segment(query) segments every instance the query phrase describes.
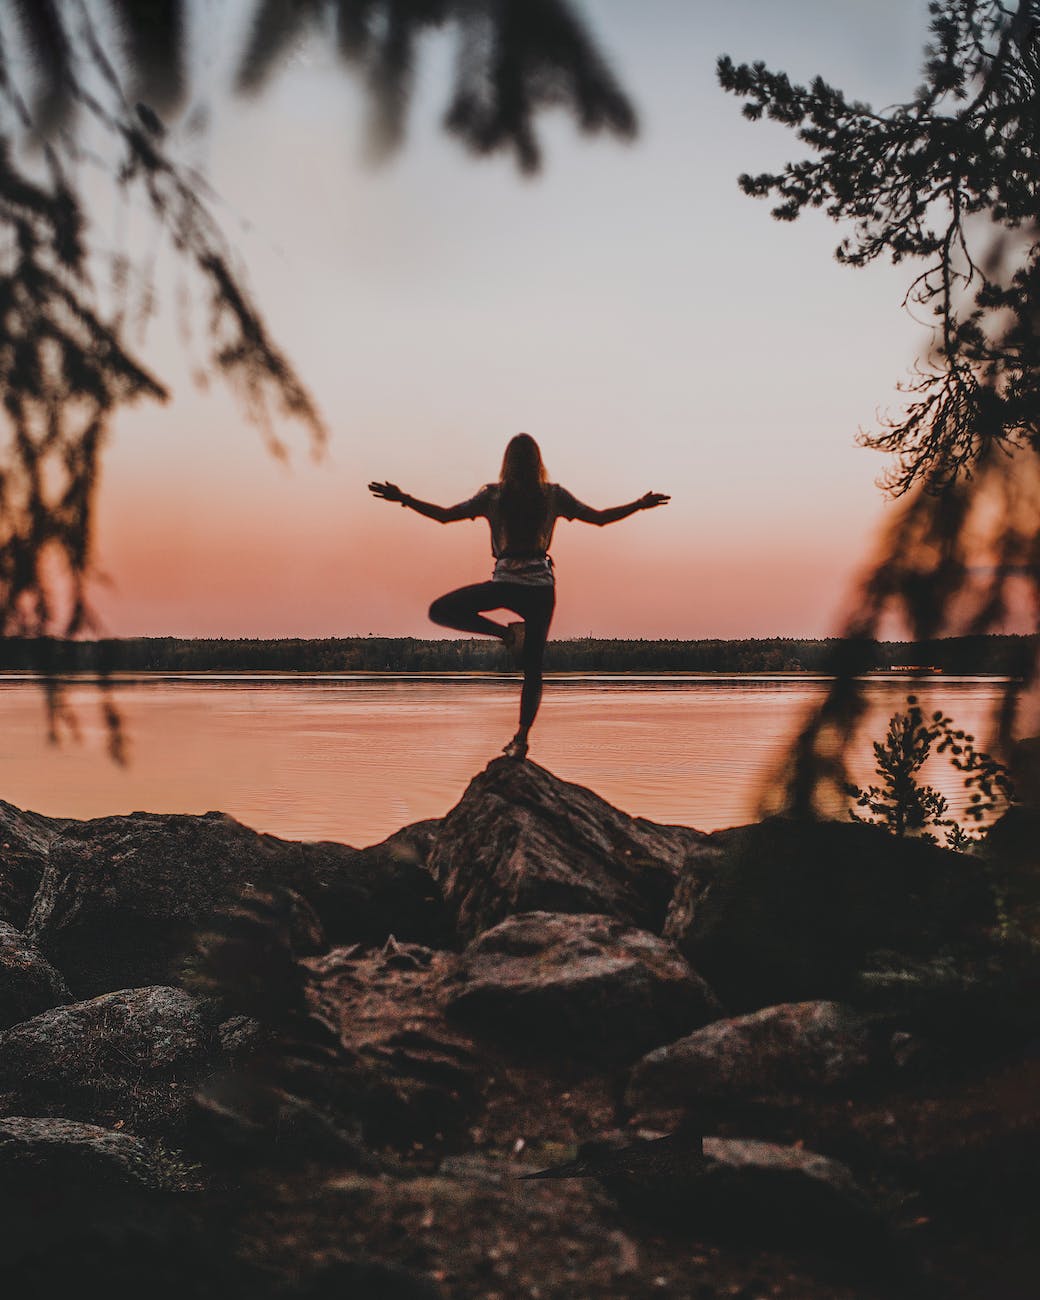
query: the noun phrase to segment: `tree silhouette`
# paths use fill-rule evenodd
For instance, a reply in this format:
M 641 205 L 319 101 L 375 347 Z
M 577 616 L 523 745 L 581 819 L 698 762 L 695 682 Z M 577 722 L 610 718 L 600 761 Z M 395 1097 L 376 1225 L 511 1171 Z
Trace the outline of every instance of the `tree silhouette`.
M 904 412 L 861 441 L 894 457 L 883 484 L 900 502 L 843 629 L 847 640 L 830 665 L 836 676 L 832 690 L 801 736 L 784 787 L 784 802 L 806 814 L 830 805 L 845 781 L 844 752 L 865 707 L 857 675 L 869 668 L 869 646 L 888 616 L 898 616 L 915 639 L 1000 630 L 1011 611 L 1040 602 L 1040 4 L 1036 0 L 934 0 L 921 85 L 910 100 L 881 111 L 851 100 L 819 77 L 805 88 L 759 63 L 736 65 L 726 56 L 718 61 L 722 88 L 744 98 L 744 115 L 754 121 L 765 115 L 792 128 L 811 155 L 775 173 L 739 178 L 748 195 L 775 197 L 774 217 L 792 221 L 808 208 L 820 208 L 850 229 L 836 249 L 839 261 L 861 267 L 881 257 L 915 266 L 904 304 L 930 326 L 930 342 L 908 384 Z M 1005 745 L 1014 724 L 1017 683 L 1005 695 L 998 722 Z M 1036 671 L 1033 648 L 1025 642 L 1018 672 L 1027 681 Z
M 952 719 L 938 710 L 926 719 L 916 696 L 909 695 L 906 711 L 898 710 L 890 717 L 884 741 L 874 741 L 875 773 L 880 782 L 863 788 L 851 783 L 846 791 L 855 801 L 848 814 L 853 821 L 879 825 L 898 836 L 913 835 L 936 842 L 936 831 L 943 831 L 946 845 L 965 851 L 982 839 L 982 822 L 1005 812 L 1013 796 L 1013 785 L 1006 767 L 976 746 L 974 736 L 956 727 Z M 955 770 L 963 774 L 969 802 L 964 810 L 965 825 L 949 813 L 947 801 L 938 790 L 917 780 L 933 752 L 944 756 Z
M 193 283 L 190 298 L 202 304 L 207 353 L 203 371 L 231 383 L 276 454 L 283 450 L 277 427 L 285 419 L 302 425 L 318 448 L 326 435 L 317 404 L 272 335 L 215 218 L 204 181 L 174 159 L 165 124 L 189 102 L 191 0 L 11 0 L 0 9 L 0 395 L 0 635 L 33 638 L 40 668 L 49 669 L 50 636 L 78 636 L 96 625 L 89 602 L 94 504 L 102 448 L 115 410 L 143 399 L 167 400 L 167 387 L 141 354 L 138 326 L 153 310 L 149 267 L 131 266 L 121 254 L 103 263 L 79 177 L 95 160 L 98 135 L 118 157 L 111 167 L 126 201 L 142 201 Z M 383 152 L 401 142 L 418 40 L 429 29 L 453 27 L 460 52 L 445 126 L 474 154 L 511 150 L 523 172 L 536 172 L 541 160 L 534 119 L 545 106 L 565 106 L 583 131 L 633 135 L 633 108 L 566 0 L 256 0 L 234 83 L 242 94 L 256 94 L 306 31 L 332 42 L 345 63 L 362 74 L 373 110 L 373 137 Z M 56 680 L 48 675 L 52 729 L 67 721 Z M 118 745 L 117 717 L 108 708 L 113 740 Z

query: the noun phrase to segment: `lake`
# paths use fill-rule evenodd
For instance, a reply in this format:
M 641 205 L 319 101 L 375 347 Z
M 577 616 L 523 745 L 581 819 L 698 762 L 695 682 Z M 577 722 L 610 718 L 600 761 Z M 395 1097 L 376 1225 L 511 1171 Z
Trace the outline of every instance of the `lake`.
M 26 809 L 80 818 L 139 810 L 196 813 L 218 808 L 261 830 L 289 838 L 330 839 L 360 845 L 378 841 L 409 821 L 446 814 L 475 775 L 514 733 L 520 684 L 509 677 L 398 677 L 188 674 L 118 678 L 113 693 L 130 741 L 130 765 L 120 768 L 106 758 L 97 689 L 86 681 L 67 687 L 82 737 L 55 747 L 46 742 L 42 692 L 32 679 L 0 676 L 0 797 Z M 565 779 L 582 783 L 631 814 L 713 830 L 754 818 L 758 791 L 806 713 L 827 689 L 823 679 L 780 675 L 745 677 L 550 677 L 532 742 L 531 757 Z M 941 708 L 982 740 L 1002 685 L 994 678 L 936 677 L 919 682 L 895 674 L 869 680 L 870 709 L 858 753 L 858 778 L 868 779 L 874 766 L 868 738 L 881 738 L 889 716 L 914 691 L 928 709 Z M 927 773 L 956 809 L 964 805 L 960 778 L 942 763 Z

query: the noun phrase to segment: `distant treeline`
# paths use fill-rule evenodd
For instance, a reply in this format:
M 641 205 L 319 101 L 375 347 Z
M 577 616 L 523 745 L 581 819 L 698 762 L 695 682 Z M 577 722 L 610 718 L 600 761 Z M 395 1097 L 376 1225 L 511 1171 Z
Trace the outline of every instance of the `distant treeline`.
M 34 670 L 43 666 L 55 672 L 121 672 L 282 671 L 315 672 L 426 672 L 509 671 L 502 649 L 489 640 L 436 640 L 370 637 L 321 639 L 234 639 L 136 638 L 70 642 L 0 639 L 0 670 Z M 838 642 L 832 639 L 806 640 L 787 638 L 732 640 L 625 640 L 583 638 L 549 643 L 546 670 L 561 672 L 704 672 L 727 673 L 825 671 Z M 880 670 L 910 666 L 936 668 L 948 673 L 988 673 L 1018 675 L 1038 649 L 1036 637 L 991 636 L 952 638 L 918 643 L 878 642 L 874 646 L 873 665 Z

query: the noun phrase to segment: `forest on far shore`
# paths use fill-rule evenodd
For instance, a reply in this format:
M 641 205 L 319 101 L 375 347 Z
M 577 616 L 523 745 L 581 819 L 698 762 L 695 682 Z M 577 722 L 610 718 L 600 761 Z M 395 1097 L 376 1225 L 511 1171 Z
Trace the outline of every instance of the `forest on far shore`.
M 204 639 L 167 637 L 45 642 L 26 638 L 0 639 L 0 671 L 39 671 L 42 666 L 55 673 L 254 671 L 305 672 L 431 672 L 514 671 L 498 643 L 481 639 L 429 639 L 368 636 L 314 639 Z M 546 657 L 547 672 L 715 673 L 825 672 L 840 644 L 836 639 L 632 640 L 588 638 L 550 641 Z M 872 661 L 877 671 L 924 667 L 946 673 L 1019 675 L 1036 652 L 1037 638 L 1020 636 L 975 636 L 920 642 L 876 641 Z

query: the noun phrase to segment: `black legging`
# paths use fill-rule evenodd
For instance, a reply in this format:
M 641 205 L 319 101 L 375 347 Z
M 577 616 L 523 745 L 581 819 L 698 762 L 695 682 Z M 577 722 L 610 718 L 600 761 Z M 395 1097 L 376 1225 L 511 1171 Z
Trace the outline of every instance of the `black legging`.
M 499 581 L 489 581 L 463 587 L 440 597 L 430 606 L 429 617 L 436 624 L 456 630 L 504 638 L 506 627 L 482 616 L 484 611 L 506 609 L 517 613 L 526 625 L 522 660 L 524 679 L 521 698 L 520 725 L 529 727 L 534 721 L 542 695 L 542 667 L 546 642 L 555 604 L 554 586 L 537 586 Z

